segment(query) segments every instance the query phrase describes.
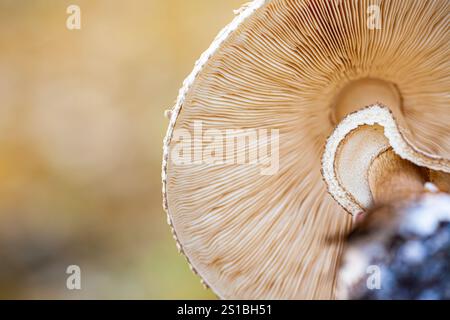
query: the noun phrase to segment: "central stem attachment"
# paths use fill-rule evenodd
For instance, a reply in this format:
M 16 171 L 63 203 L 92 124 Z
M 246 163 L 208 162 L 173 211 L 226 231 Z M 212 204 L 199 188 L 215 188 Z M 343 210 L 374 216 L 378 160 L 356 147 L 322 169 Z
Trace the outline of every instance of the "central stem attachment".
M 378 79 L 369 78 L 365 78 L 350 82 L 340 91 L 332 106 L 332 118 L 333 124 L 337 124 L 346 116 L 351 113 L 361 109 L 363 107 L 378 103 L 388 106 L 396 118 L 398 119 L 402 118 L 402 99 L 399 91 L 396 85 L 390 82 Z

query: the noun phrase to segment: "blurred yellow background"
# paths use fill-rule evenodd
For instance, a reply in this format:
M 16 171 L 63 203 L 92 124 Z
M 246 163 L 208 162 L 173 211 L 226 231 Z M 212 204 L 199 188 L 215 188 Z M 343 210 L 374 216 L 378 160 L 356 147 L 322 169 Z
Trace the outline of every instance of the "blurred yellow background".
M 243 0 L 92 0 L 64 1 L 32 0 L 0 0 L 0 298 L 18 298 L 191 299 L 214 298 L 213 294 L 201 286 L 199 278 L 193 275 L 183 257 L 178 254 L 161 206 L 161 173 L 162 142 L 167 125 L 163 112 L 173 105 L 182 81 L 192 68 L 195 61 L 208 46 L 220 29 L 233 19 L 233 10 L 242 4 Z M 70 291 L 66 287 L 66 267 L 73 264 L 81 267 L 81 290 Z M 67 7 L 76 3 L 81 9 L 81 30 L 66 29 Z

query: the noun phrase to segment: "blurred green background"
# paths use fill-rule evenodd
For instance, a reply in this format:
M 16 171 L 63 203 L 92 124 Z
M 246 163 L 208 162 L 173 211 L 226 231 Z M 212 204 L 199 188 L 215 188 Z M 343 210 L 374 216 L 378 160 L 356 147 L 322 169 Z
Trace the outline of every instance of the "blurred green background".
M 167 124 L 163 111 L 173 105 L 179 88 L 195 62 L 221 28 L 233 19 L 233 10 L 240 6 L 244 0 L 0 0 L 0 298 L 28 298 L 181 299 L 214 298 L 213 294 L 202 287 L 198 278 L 192 274 L 183 257 L 178 254 L 161 205 L 161 173 L 162 142 Z M 66 287 L 66 267 L 73 264 L 81 266 L 81 290 L 70 291 Z M 81 30 L 66 29 L 67 7 L 76 3 L 81 9 Z

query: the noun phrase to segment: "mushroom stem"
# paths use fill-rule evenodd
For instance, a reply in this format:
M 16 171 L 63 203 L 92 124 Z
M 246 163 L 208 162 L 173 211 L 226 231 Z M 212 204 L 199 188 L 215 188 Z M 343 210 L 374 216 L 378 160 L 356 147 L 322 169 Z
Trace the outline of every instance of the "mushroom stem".
M 406 160 L 399 157 L 391 148 L 376 157 L 373 161 L 368 172 L 368 179 L 370 190 L 373 196 L 374 204 L 385 204 L 416 196 L 424 192 L 424 185 L 426 181 L 426 176 L 423 169 Z

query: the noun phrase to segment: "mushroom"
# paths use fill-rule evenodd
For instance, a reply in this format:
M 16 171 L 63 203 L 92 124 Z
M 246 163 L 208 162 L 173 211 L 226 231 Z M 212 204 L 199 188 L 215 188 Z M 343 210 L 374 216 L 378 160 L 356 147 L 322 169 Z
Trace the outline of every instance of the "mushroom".
M 181 88 L 176 104 L 169 113 L 170 121 L 164 144 L 162 179 L 163 183 L 163 204 L 180 250 L 186 257 L 192 268 L 220 298 L 249 299 L 293 299 L 334 298 L 340 257 L 345 237 L 352 225 L 351 215 L 346 215 L 329 195 L 321 176 L 321 157 L 324 145 L 336 124 L 348 114 L 365 106 L 379 102 L 388 105 L 404 130 L 401 141 L 412 141 L 424 153 L 413 153 L 435 172 L 441 170 L 439 158 L 448 159 L 450 154 L 449 100 L 448 17 L 450 4 L 447 0 L 425 1 L 379 1 L 380 29 L 368 27 L 373 1 L 283 0 L 256 0 L 246 5 L 229 25 L 222 30 L 210 47 L 201 57 Z M 271 151 L 279 154 L 279 169 L 264 175 L 268 163 L 219 163 L 224 142 L 220 137 L 229 130 L 253 129 L 279 132 L 279 148 L 273 143 L 276 139 L 270 135 L 263 140 L 274 146 Z M 353 213 L 371 202 L 367 192 L 362 194 L 360 203 L 350 203 L 343 192 L 338 198 L 343 206 Z M 176 151 L 189 156 L 183 161 L 176 161 Z M 249 154 L 260 146 L 250 143 L 247 149 Z M 204 161 L 205 154 L 214 155 L 213 160 Z M 436 180 L 440 180 L 448 181 L 439 173 Z M 405 147 L 408 155 L 416 149 Z

